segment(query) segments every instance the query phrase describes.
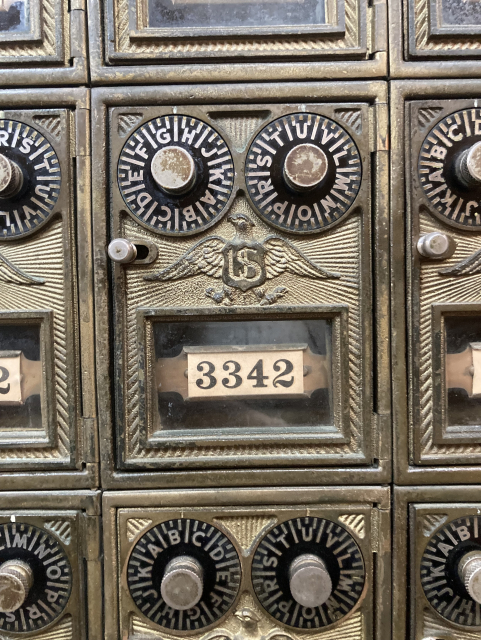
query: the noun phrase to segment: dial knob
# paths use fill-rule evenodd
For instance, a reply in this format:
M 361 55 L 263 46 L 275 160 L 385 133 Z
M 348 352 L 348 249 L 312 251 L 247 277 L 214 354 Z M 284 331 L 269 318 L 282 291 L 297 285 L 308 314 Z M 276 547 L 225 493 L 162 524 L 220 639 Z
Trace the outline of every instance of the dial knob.
M 467 591 L 473 600 L 481 605 L 481 551 L 475 551 L 465 555 L 461 560 L 459 564 L 459 572 Z
M 285 625 L 300 629 L 324 628 L 341 620 L 356 607 L 363 593 L 366 576 L 364 560 L 359 545 L 349 531 L 335 521 L 317 517 L 305 516 L 282 522 L 267 532 L 256 548 L 252 563 L 252 582 L 257 598 L 268 614 Z
M 0 198 L 9 198 L 18 194 L 23 184 L 23 174 L 19 166 L 13 161 L 2 154 L 0 154 Z
M 152 176 L 160 188 L 169 193 L 178 194 L 184 193 L 190 190 L 194 183 L 196 175 L 194 162 L 192 157 L 187 150 L 177 146 L 170 146 L 162 148 L 155 154 L 152 160 L 151 167 Z
M 193 608 L 201 599 L 203 587 L 203 571 L 201 566 L 194 558 L 187 556 L 180 556 L 170 561 L 167 566 L 161 584 L 161 594 L 165 602 L 174 609 L 179 610 L 187 610 Z
M 457 169 L 458 176 L 466 186 L 481 186 L 481 141 L 476 143 L 462 153 L 458 162 Z
M 46 530 L 33 525 L 29 522 L 16 522 L 0 523 L 0 627 L 3 633 L 23 634 L 38 631 L 54 622 L 64 611 L 70 598 L 74 576 L 67 552 L 58 538 Z
M 135 245 L 127 239 L 121 238 L 117 238 L 112 240 L 108 247 L 108 256 L 115 262 L 126 264 L 134 261 L 137 256 L 137 249 Z
M 133 545 L 127 565 L 127 582 L 131 597 L 141 612 L 155 624 L 169 630 L 182 631 L 200 630 L 212 625 L 224 616 L 235 602 L 240 586 L 241 570 L 239 558 L 231 541 L 220 529 L 208 523 L 193 519 L 177 518 L 156 525 L 144 532 Z
M 0 567 L 0 612 L 5 613 L 9 613 L 17 610 L 23 605 L 28 595 L 28 593 L 33 583 L 33 573 L 29 565 L 24 562 L 16 560 L 12 560 L 3 563 Z
M 361 157 L 355 140 L 362 141 L 354 131 L 350 133 L 334 121 L 320 114 L 310 113 L 293 113 L 277 119 L 268 124 L 257 134 L 248 151 L 245 166 L 245 180 L 251 205 L 265 222 L 281 230 L 301 234 L 316 233 L 336 225 L 349 214 L 360 190 L 362 172 Z
M 467 108 L 449 114 L 433 126 L 427 133 L 420 148 L 417 166 L 417 179 L 431 212 L 447 224 L 461 229 L 477 231 L 481 228 L 481 131 L 479 127 L 481 116 L 481 108 Z
M 468 627 L 480 627 L 478 610 L 481 603 L 481 516 L 467 515 L 444 523 L 427 542 L 420 564 L 420 577 L 426 598 L 439 615 L 447 619 L 451 623 Z
M 320 185 L 326 174 L 328 166 L 328 161 L 326 155 L 322 149 L 312 144 L 307 143 L 298 145 L 289 151 L 284 162 L 284 176 L 290 187 L 297 191 L 308 191 Z
M 224 139 L 208 124 L 192 116 L 172 114 L 155 118 L 143 124 L 133 132 L 123 146 L 118 163 L 117 173 L 119 190 L 129 213 L 139 224 L 156 233 L 172 236 L 192 235 L 203 231 L 219 221 L 225 212 L 233 194 L 234 182 L 234 168 L 232 156 Z
M 332 590 L 332 581 L 326 566 L 324 562 L 316 556 L 311 554 L 303 554 L 292 561 L 289 570 L 289 580 L 291 593 L 294 598 L 301 606 L 308 607 L 317 607 L 325 603 L 331 594 Z

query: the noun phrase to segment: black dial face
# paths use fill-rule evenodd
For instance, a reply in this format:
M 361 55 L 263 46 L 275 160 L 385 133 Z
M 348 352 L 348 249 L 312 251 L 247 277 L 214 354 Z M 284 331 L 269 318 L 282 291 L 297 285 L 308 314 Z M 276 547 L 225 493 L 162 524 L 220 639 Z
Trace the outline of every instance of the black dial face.
M 257 135 L 248 152 L 245 168 L 246 182 L 251 201 L 255 209 L 266 222 L 281 230 L 297 233 L 314 233 L 330 228 L 346 216 L 356 198 L 360 187 L 362 170 L 359 152 L 353 139 L 343 128 L 329 118 L 316 114 L 297 113 L 282 117 L 269 124 Z
M 61 171 L 58 157 L 49 141 L 30 125 L 16 121 L 2 119 L 0 123 L 0 158 L 2 166 L 2 176 L 5 180 L 5 172 L 14 172 L 20 187 L 13 190 L 13 195 L 4 198 L 0 192 L 0 240 L 20 237 L 33 233 L 47 222 L 54 212 L 61 186 Z M 6 182 L 1 181 L 4 188 Z M 4 158 L 8 159 L 6 164 Z
M 58 618 L 68 603 L 72 586 L 72 570 L 67 556 L 59 541 L 52 535 L 41 529 L 29 524 L 19 522 L 0 525 L 0 566 L 7 561 L 20 561 L 28 565 L 32 573 L 32 584 L 23 605 L 14 611 L 7 613 L 0 613 L 0 629 L 4 631 L 19 632 L 29 632 L 43 628 Z
M 174 519 L 160 524 L 147 531 L 135 544 L 129 557 L 127 569 L 127 580 L 130 593 L 136 605 L 144 615 L 155 623 L 170 630 L 183 631 L 192 631 L 210 626 L 224 616 L 232 606 L 238 593 L 241 576 L 241 569 L 238 555 L 232 543 L 221 531 L 212 525 L 201 521 L 190 519 Z M 190 557 L 202 567 L 203 585 L 201 598 L 193 608 L 186 610 L 176 610 L 168 606 L 161 594 L 161 585 L 167 565 L 174 559 L 182 556 Z
M 362 554 L 355 540 L 346 529 L 334 522 L 317 517 L 303 517 L 287 521 L 277 526 L 267 534 L 257 547 L 252 563 L 252 579 L 255 592 L 260 602 L 269 614 L 284 624 L 293 627 L 306 629 L 326 627 L 337 622 L 350 613 L 357 603 L 364 589 L 365 577 L 365 568 Z M 304 607 L 297 603 L 291 594 L 289 576 L 289 568 L 294 560 L 305 553 L 316 556 L 324 562 L 332 583 L 332 591 L 326 602 L 318 607 Z
M 233 190 L 234 172 L 232 157 L 224 139 L 209 125 L 192 116 L 168 115 L 153 119 L 139 127 L 129 138 L 123 147 L 118 164 L 118 182 L 120 191 L 129 211 L 139 223 L 159 234 L 178 236 L 191 235 L 201 232 L 219 220 L 225 211 Z
M 451 622 L 459 625 L 481 627 L 481 606 L 471 598 L 459 573 L 459 562 L 468 553 L 475 551 L 481 552 L 481 516 L 465 516 L 452 521 L 444 525 L 430 540 L 421 559 L 421 581 L 426 597 L 434 609 L 442 616 Z
M 467 183 L 460 177 L 462 158 L 476 143 L 481 141 L 481 109 L 469 108 L 454 113 L 446 117 L 433 127 L 424 140 L 419 156 L 418 165 L 419 180 L 432 212 L 449 225 L 468 230 L 481 230 L 481 182 L 473 180 Z

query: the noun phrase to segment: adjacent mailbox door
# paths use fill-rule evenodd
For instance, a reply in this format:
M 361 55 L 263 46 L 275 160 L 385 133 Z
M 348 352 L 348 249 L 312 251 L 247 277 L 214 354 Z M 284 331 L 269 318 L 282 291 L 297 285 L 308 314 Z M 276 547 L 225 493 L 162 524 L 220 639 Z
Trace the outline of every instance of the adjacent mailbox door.
M 81 90 L 68 97 L 54 90 L 44 103 L 51 104 L 51 109 L 35 108 L 41 98 L 33 93 L 23 102 L 17 94 L 4 94 L 0 119 L 0 470 L 18 472 L 10 481 L 21 486 L 33 486 L 36 481 L 28 472 L 39 468 L 53 472 L 44 480 L 51 488 L 58 485 L 64 489 L 70 482 L 90 484 L 95 476 L 94 420 L 95 410 L 92 375 L 92 305 L 89 278 L 89 166 L 87 93 Z M 82 266 L 77 270 L 77 251 L 80 251 Z
M 118 466 L 123 470 L 288 467 L 308 465 L 379 469 L 372 395 L 376 346 L 372 321 L 372 166 L 369 150 L 369 103 L 315 104 L 183 107 L 113 107 L 108 114 L 109 127 L 111 208 L 109 262 L 112 278 L 114 360 Z

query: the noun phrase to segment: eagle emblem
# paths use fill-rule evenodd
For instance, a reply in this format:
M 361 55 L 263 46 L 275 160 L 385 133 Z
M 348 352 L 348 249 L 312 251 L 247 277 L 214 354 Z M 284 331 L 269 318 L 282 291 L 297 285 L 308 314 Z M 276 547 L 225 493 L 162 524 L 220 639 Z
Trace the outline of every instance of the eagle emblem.
M 339 279 L 341 274 L 330 272 L 315 264 L 289 241 L 275 235 L 268 236 L 261 242 L 252 237 L 252 229 L 256 224 L 244 213 L 230 213 L 226 219 L 234 225 L 236 232 L 235 237 L 229 241 L 219 236 L 210 236 L 200 241 L 174 263 L 156 274 L 145 276 L 145 280 L 158 281 L 170 281 L 183 279 L 202 274 L 222 280 L 223 288 L 217 291 L 212 287 L 206 289 L 206 295 L 219 304 L 232 304 L 237 289 L 244 293 L 252 288 L 262 305 L 273 304 L 288 291 L 286 287 L 277 287 L 269 293 L 262 285 L 285 272 L 315 279 Z
M 24 285 L 33 285 L 44 284 L 45 280 L 40 278 L 36 278 L 27 274 L 13 264 L 6 258 L 0 254 L 0 282 Z
M 453 276 L 457 277 L 464 276 L 469 276 L 481 273 L 481 250 L 479 250 L 451 267 L 445 268 L 439 271 L 439 274 L 449 276 Z

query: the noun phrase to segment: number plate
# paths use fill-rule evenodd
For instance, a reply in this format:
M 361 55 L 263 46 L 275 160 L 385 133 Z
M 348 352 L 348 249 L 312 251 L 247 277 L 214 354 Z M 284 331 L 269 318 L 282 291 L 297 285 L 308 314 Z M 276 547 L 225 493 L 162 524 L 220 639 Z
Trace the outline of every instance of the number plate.
M 187 355 L 188 396 L 191 399 L 237 396 L 259 396 L 300 395 L 304 394 L 304 350 L 299 348 L 280 350 L 274 346 L 272 349 L 250 350 L 244 347 L 238 350 L 227 347 L 209 351 L 205 348 L 200 352 L 191 348 L 184 348 Z
M 19 405 L 23 404 L 21 382 L 21 355 L 19 352 L 17 356 L 13 354 L 9 357 L 0 357 L 0 404 Z

